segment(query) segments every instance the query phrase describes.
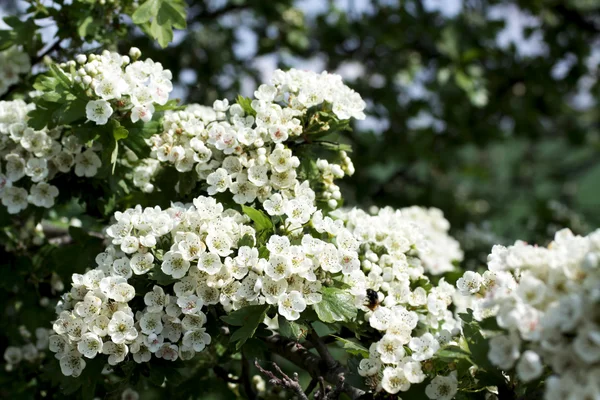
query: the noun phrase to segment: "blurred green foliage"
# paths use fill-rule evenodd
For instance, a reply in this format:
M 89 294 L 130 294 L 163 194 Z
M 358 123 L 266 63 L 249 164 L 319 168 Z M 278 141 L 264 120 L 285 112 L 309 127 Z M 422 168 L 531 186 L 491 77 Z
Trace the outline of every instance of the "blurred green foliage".
M 439 1 L 346 1 L 275 1 L 189 2 L 188 26 L 166 50 L 161 50 L 147 37 L 135 34 L 122 40 L 122 50 L 134 43 L 148 56 L 161 59 L 174 72 L 186 101 L 204 103 L 253 89 L 271 68 L 296 66 L 344 73 L 345 79 L 369 104 L 369 121 L 358 125 L 345 140 L 352 145 L 356 174 L 343 185 L 348 205 L 406 206 L 417 205 L 441 207 L 467 251 L 472 264 L 483 261 L 492 244 L 522 240 L 544 242 L 557 228 L 568 227 L 581 234 L 599 225 L 600 138 L 598 125 L 600 1 L 529 0 L 525 1 L 458 1 L 460 8 L 453 14 L 431 7 Z M 520 35 L 520 39 L 507 43 L 501 36 Z M 524 25 L 515 27 L 513 21 L 525 21 Z

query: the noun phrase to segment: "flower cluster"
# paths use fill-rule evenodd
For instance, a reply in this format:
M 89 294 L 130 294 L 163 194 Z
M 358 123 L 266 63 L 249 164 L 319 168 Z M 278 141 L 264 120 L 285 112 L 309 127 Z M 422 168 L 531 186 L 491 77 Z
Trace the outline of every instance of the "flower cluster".
M 57 188 L 49 183 L 57 173 L 68 173 L 72 168 L 78 177 L 93 177 L 101 165 L 101 161 L 98 155 L 98 145 L 88 147 L 81 143 L 76 136 L 60 128 L 35 130 L 27 126 L 27 113 L 34 108 L 34 104 L 28 104 L 21 100 L 0 102 L 0 198 L 9 213 L 16 214 L 27 208 L 28 204 L 48 208 L 52 207 L 59 192 Z M 25 183 L 24 177 L 28 178 Z
M 15 46 L 12 47 L 0 52 L 0 95 L 6 93 L 11 85 L 16 84 L 19 80 L 19 75 L 29 72 L 31 68 L 30 60 L 28 55 Z
M 205 182 L 208 195 L 213 195 L 227 191 L 233 194 L 234 201 L 239 204 L 249 204 L 255 201 L 264 202 L 276 191 L 285 198 L 298 182 L 300 161 L 294 150 L 294 141 L 305 134 L 304 120 L 310 108 L 318 106 L 326 107 L 339 119 L 364 118 L 363 110 L 365 105 L 359 95 L 343 84 L 338 75 L 324 73 L 318 74 L 293 69 L 287 72 L 276 70 L 271 84 L 264 84 L 259 87 L 252 101 L 248 100 L 245 109 L 240 103 L 230 105 L 228 100 L 216 100 L 212 109 L 197 105 L 188 106 L 185 110 L 167 113 L 163 120 L 163 133 L 150 138 L 153 159 L 173 165 L 180 172 L 195 171 L 199 181 Z M 342 195 L 333 181 L 354 172 L 354 166 L 344 151 L 339 152 L 340 164 L 330 163 L 326 160 L 315 160 L 321 178 L 311 180 L 311 184 L 320 183 L 323 187 L 323 197 L 317 200 L 327 202 L 331 208 L 336 208 Z M 145 162 L 135 172 L 137 185 L 148 192 L 154 189 L 151 180 L 158 164 Z
M 15 346 L 8 346 L 4 352 L 4 359 L 6 363 L 5 367 L 6 371 L 11 371 L 24 360 L 30 363 L 33 363 L 44 357 L 49 343 L 49 336 L 50 330 L 45 328 L 37 328 L 35 331 L 35 342 L 34 342 L 30 331 L 23 326 L 21 326 L 19 330 L 22 338 L 28 343 L 19 347 Z
M 108 355 L 108 364 L 114 365 L 122 361 L 129 352 L 137 363 L 149 361 L 152 356 L 169 360 L 188 359 L 212 342 L 204 327 L 208 308 L 218 304 L 227 312 L 251 305 L 265 304 L 275 306 L 278 314 L 289 320 L 296 320 L 307 307 L 321 301 L 322 282 L 331 281 L 331 275 L 343 276 L 361 272 L 357 251 L 359 242 L 342 225 L 322 216 L 314 205 L 314 193 L 305 183 L 295 188 L 296 198 L 284 202 L 278 230 L 283 234 L 273 234 L 259 248 L 255 229 L 249 225 L 248 218 L 232 209 L 226 209 L 212 197 L 197 197 L 191 205 L 176 204 L 164 211 L 157 207 L 144 209 L 140 207 L 115 214 L 116 222 L 105 231 L 112 244 L 96 258 L 97 267 L 81 275 L 73 275 L 73 288 L 63 298 L 57 309 L 59 315 L 54 324 L 55 335 L 50 338 L 50 349 L 57 353 L 64 375 L 78 376 L 85 366 L 84 358 L 93 358 L 100 353 Z M 312 220 L 312 224 L 328 232 L 329 240 L 322 240 L 305 233 L 302 228 Z M 148 279 L 164 281 L 165 277 L 168 284 L 156 284 L 147 293 L 137 293 L 135 287 L 148 286 Z M 136 294 L 143 299 L 143 303 L 135 303 Z
M 367 378 L 368 384 L 377 390 L 383 390 L 392 394 L 408 390 L 412 384 L 422 382 L 425 378 L 421 362 L 431 359 L 440 347 L 451 341 L 460 331 L 460 325 L 449 309 L 455 290 L 453 286 L 441 279 L 436 287 L 432 286 L 427 277 L 421 257 L 427 253 L 430 246 L 422 231 L 420 225 L 405 217 L 401 211 L 384 207 L 375 216 L 356 209 L 350 211 L 338 210 L 333 214 L 345 221 L 345 225 L 359 242 L 362 274 L 350 276 L 346 279 L 359 304 L 369 303 L 365 309 L 369 325 L 381 334 L 381 338 L 369 347 L 369 357 L 361 360 L 358 373 Z M 367 290 L 376 298 L 375 304 L 366 296 Z
M 569 398 L 596 398 L 599 394 L 597 383 L 600 377 L 600 229 L 586 237 L 576 236 L 566 229 L 556 233 L 554 240 L 547 248 L 534 246 L 518 241 L 511 247 L 495 246 L 488 258 L 488 269 L 482 276 L 475 272 L 468 272 L 456 283 L 460 293 L 475 298 L 474 313 L 476 317 L 494 316 L 497 323 L 505 332 L 490 338 L 490 349 L 488 357 L 493 364 L 506 371 L 514 368 L 519 379 L 527 383 L 544 376 L 547 365 L 553 374 L 547 378 L 545 399 L 549 400 Z
M 129 114 L 132 122 L 143 121 L 148 123 L 155 111 L 155 104 L 165 105 L 173 88 L 171 80 L 172 76 L 171 71 L 163 69 L 162 65 L 149 59 L 142 61 L 136 61 L 142 55 L 138 48 L 132 48 L 129 56 L 123 56 L 117 53 L 105 51 L 100 55 L 78 55 L 75 61 L 61 65 L 67 75 L 83 87 L 90 98 L 86 106 L 86 115 L 89 120 L 94 122 L 98 125 L 105 125 L 114 112 Z M 66 67 L 75 68 L 78 66 L 73 77 Z

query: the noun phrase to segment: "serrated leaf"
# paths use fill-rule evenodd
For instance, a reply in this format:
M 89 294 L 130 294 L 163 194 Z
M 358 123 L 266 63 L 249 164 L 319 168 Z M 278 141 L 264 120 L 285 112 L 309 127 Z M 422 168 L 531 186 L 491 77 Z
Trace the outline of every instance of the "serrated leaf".
M 446 346 L 438 351 L 435 355 L 438 358 L 450 362 L 455 361 L 461 359 L 469 359 L 470 355 L 467 351 L 457 346 Z
M 171 284 L 177 281 L 177 279 L 176 279 L 171 276 L 166 274 L 161 270 L 160 266 L 155 266 L 149 274 L 149 279 L 156 281 L 159 285 L 164 286 L 170 285 Z
M 148 0 L 140 5 L 132 15 L 132 21 L 136 24 L 142 24 L 150 21 L 152 17 L 156 17 L 158 10 L 158 0 Z
M 238 241 L 238 248 L 243 246 L 247 246 L 252 247 L 255 245 L 255 241 L 252 235 L 246 234 Z
M 364 358 L 369 358 L 369 350 L 360 344 L 354 341 L 342 338 L 334 335 L 335 339 L 342 344 L 343 348 L 349 353 L 353 355 L 358 355 Z
M 357 314 L 357 309 L 354 305 L 354 298 L 348 291 L 333 287 L 326 287 L 322 289 L 322 301 L 313 305 L 313 307 L 318 316 L 319 320 L 326 323 L 343 322 L 347 322 L 355 318 Z
M 232 326 L 241 326 L 230 336 L 230 342 L 232 343 L 237 342 L 236 347 L 239 350 L 246 340 L 252 337 L 259 325 L 264 319 L 269 306 L 267 303 L 263 305 L 253 305 L 244 307 L 229 314 L 221 317 L 221 320 Z
M 296 340 L 306 336 L 308 330 L 308 326 L 292 321 L 288 321 L 284 316 L 278 316 L 279 329 L 279 333 L 283 336 Z

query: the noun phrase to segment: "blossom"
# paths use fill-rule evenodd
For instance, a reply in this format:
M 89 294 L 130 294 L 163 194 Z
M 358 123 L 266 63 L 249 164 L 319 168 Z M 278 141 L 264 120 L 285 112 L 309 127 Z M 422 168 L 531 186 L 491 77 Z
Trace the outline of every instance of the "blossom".
M 120 344 L 126 341 L 134 340 L 137 336 L 137 332 L 134 327 L 134 318 L 122 311 L 116 311 L 113 315 L 108 325 L 108 331 L 111 337 L 112 342 L 116 344 Z
M 301 294 L 297 291 L 292 291 L 289 293 L 283 294 L 279 297 L 278 302 L 278 310 L 279 314 L 283 316 L 290 321 L 296 320 L 300 317 L 300 312 L 304 311 L 306 307 L 306 303 Z
M 28 195 L 26 190 L 18 187 L 13 186 L 7 188 L 2 192 L 1 199 L 3 205 L 7 207 L 8 214 L 16 214 L 25 209 L 27 206 Z
M 110 104 L 105 100 L 90 100 L 86 105 L 86 116 L 89 120 L 94 122 L 98 125 L 105 125 L 110 117 L 113 113 L 113 110 Z
M 81 373 L 85 367 L 86 363 L 79 352 L 75 351 L 70 351 L 62 356 L 60 360 L 60 365 L 61 371 L 65 376 L 69 376 L 78 377 Z
M 540 377 L 543 371 L 543 367 L 540 356 L 533 351 L 527 350 L 522 354 L 520 359 L 516 366 L 516 370 L 519 378 L 525 382 L 529 382 Z
M 457 378 L 456 375 L 456 371 L 452 371 L 448 376 L 437 376 L 429 383 L 425 389 L 425 392 L 428 398 L 434 400 L 451 400 L 457 392 L 458 388 Z
M 435 352 L 439 349 L 439 344 L 436 340 L 431 333 L 426 333 L 420 337 L 414 337 L 410 340 L 409 345 L 410 349 L 413 350 L 412 358 L 417 361 L 422 361 L 431 358 Z
M 58 190 L 56 187 L 45 182 L 41 182 L 37 184 L 32 186 L 30 190 L 30 194 L 28 196 L 28 201 L 33 204 L 39 207 L 49 208 L 54 205 L 55 199 L 58 195 Z
M 76 155 L 75 160 L 75 175 L 82 177 L 91 177 L 95 175 L 102 164 L 100 158 L 91 150 L 89 149 L 85 151 Z
M 476 272 L 471 271 L 467 271 L 462 277 L 458 279 L 456 285 L 459 290 L 461 294 L 466 295 L 477 293 L 480 289 L 482 279 L 481 275 Z

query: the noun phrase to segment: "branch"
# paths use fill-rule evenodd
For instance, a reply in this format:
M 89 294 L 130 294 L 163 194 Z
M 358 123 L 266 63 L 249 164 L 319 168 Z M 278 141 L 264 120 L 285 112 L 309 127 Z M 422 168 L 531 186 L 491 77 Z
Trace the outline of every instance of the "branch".
M 255 400 L 257 397 L 252 384 L 250 376 L 250 363 L 246 356 L 244 352 L 242 352 L 241 380 L 247 399 L 251 400 Z
M 299 399 L 304 400 L 308 400 L 307 396 L 304 392 L 299 382 L 298 375 L 297 373 L 294 373 L 294 377 L 293 379 L 283 372 L 280 368 L 276 363 L 272 363 L 276 371 L 280 374 L 282 378 L 278 378 L 275 374 L 270 371 L 263 369 L 260 365 L 256 359 L 255 364 L 256 368 L 263 374 L 269 378 L 269 382 L 273 385 L 280 386 L 295 392 Z
M 339 386 L 339 393 L 346 393 L 350 398 L 354 400 L 366 394 L 366 392 L 352 386 L 345 381 L 345 375 L 349 372 L 337 362 L 334 368 L 328 368 L 323 360 L 318 356 L 312 353 L 299 343 L 276 334 L 269 337 L 265 338 L 265 342 L 271 351 L 287 359 L 297 366 L 307 371 L 313 379 L 322 379 L 336 386 L 337 391 Z
M 325 364 L 326 368 L 333 369 L 339 364 L 333 357 L 330 353 L 326 345 L 316 332 L 317 331 L 311 330 L 311 336 L 310 340 L 313 344 L 318 353 Z

